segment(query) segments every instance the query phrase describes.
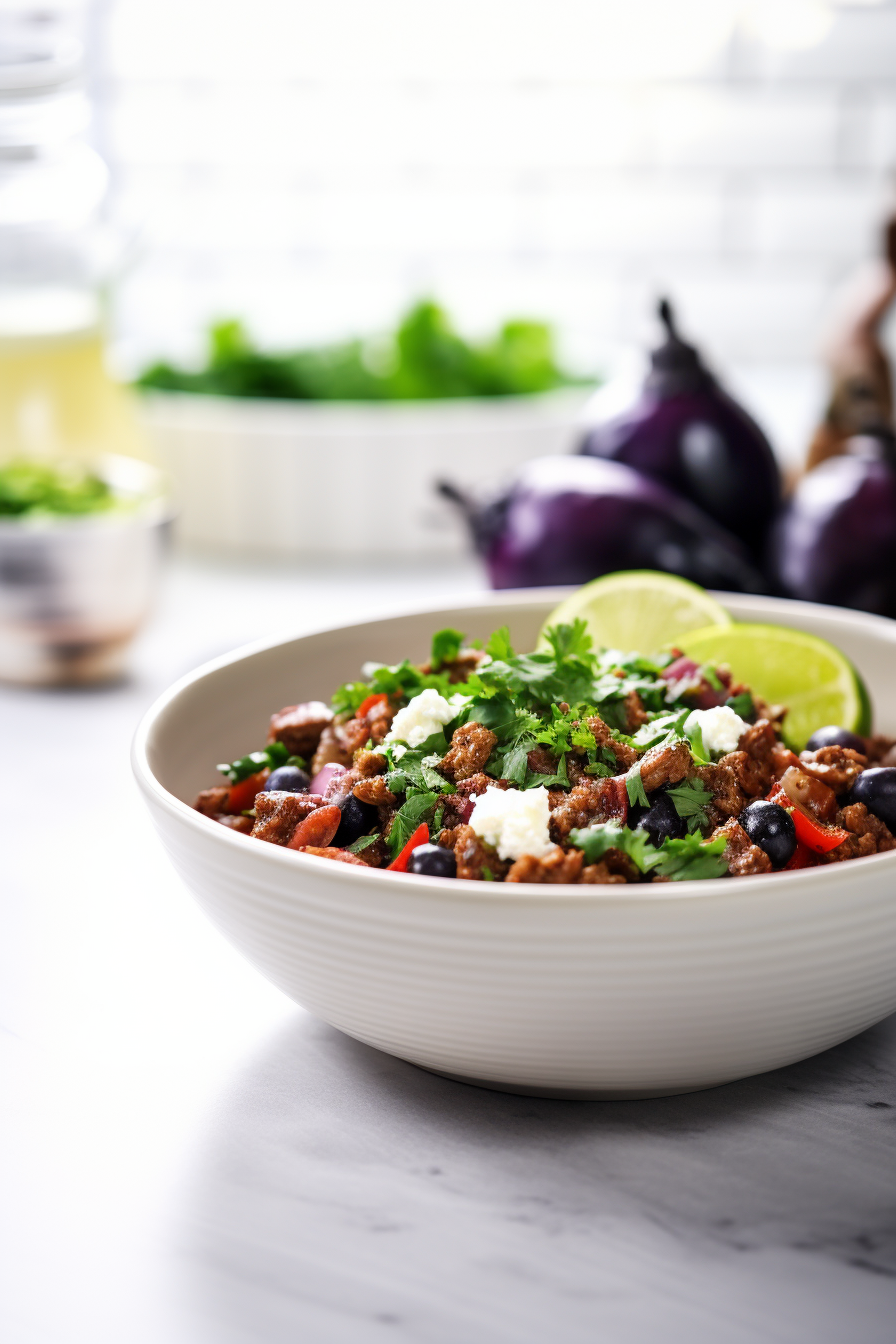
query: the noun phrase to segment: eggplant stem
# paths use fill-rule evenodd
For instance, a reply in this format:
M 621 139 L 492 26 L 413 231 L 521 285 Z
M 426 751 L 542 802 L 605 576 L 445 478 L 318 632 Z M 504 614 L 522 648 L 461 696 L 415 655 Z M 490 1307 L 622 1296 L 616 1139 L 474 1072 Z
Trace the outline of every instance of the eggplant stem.
M 658 315 L 665 326 L 671 339 L 678 341 L 680 338 L 677 329 L 673 309 L 668 299 L 664 297 L 658 302 Z

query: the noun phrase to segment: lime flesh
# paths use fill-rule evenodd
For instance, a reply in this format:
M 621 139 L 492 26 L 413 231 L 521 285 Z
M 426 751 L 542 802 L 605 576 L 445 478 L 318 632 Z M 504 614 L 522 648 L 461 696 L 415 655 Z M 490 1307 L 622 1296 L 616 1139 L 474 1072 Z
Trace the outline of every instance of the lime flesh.
M 625 652 L 656 653 L 689 631 L 717 625 L 725 628 L 732 624 L 732 617 L 714 598 L 697 585 L 675 576 L 650 570 L 613 572 L 586 584 L 559 604 L 545 622 L 539 641 L 543 645 L 545 628 L 563 623 L 570 624 L 577 618 L 583 619 L 596 647 L 619 649 Z
M 846 656 L 827 641 L 799 630 L 765 624 L 733 624 L 724 628 L 714 626 L 688 633 L 677 641 L 685 654 L 698 662 L 729 666 L 735 681 L 742 681 L 770 704 L 788 706 L 788 713 L 783 724 L 783 738 L 792 749 L 802 750 L 812 733 L 823 726 L 836 725 L 864 735 L 870 732 L 870 702 L 862 680 Z

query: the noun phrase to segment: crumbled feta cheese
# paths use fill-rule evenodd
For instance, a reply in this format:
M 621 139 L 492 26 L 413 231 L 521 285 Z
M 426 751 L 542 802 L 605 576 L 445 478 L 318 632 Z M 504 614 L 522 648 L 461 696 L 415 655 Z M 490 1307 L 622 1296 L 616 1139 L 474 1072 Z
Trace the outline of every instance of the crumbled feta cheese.
M 391 729 L 384 739 L 386 743 L 403 742 L 412 748 L 417 747 L 457 716 L 459 710 L 432 688 L 428 688 L 412 699 L 408 705 L 397 712 L 393 720 Z
M 696 727 L 700 728 L 704 745 L 708 752 L 723 754 L 735 751 L 741 736 L 749 725 L 728 706 L 718 706 L 705 710 L 694 710 L 685 722 L 684 728 L 686 733 Z
M 475 801 L 469 824 L 480 838 L 497 849 L 498 855 L 502 860 L 514 860 L 524 855 L 543 857 L 552 847 L 548 832 L 549 814 L 548 790 L 543 786 L 527 790 L 503 790 L 490 786 Z

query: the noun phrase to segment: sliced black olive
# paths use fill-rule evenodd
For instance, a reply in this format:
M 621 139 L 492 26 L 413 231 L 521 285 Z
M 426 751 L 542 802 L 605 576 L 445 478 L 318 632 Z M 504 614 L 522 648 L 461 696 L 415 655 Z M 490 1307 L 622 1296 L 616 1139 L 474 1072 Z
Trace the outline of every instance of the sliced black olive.
M 794 854 L 796 847 L 796 833 L 793 819 L 783 807 L 767 800 L 756 800 L 743 809 L 738 818 L 738 822 L 754 844 L 766 853 L 774 869 L 783 868 Z
M 848 803 L 862 803 L 892 831 L 896 832 L 896 767 L 873 767 L 864 770 L 856 779 L 847 797 Z
M 433 844 L 424 844 L 414 849 L 408 861 L 408 871 L 417 874 L 450 878 L 456 877 L 456 859 L 453 851 Z
M 806 745 L 807 750 L 816 751 L 824 747 L 833 746 L 838 746 L 865 754 L 865 743 L 861 737 L 846 729 L 838 726 L 830 725 L 816 730 L 809 739 Z
M 283 791 L 295 793 L 307 792 L 310 788 L 310 779 L 307 773 L 297 766 L 291 765 L 284 765 L 274 770 L 268 778 L 264 786 L 264 791 Z
M 648 834 L 653 844 L 659 846 L 664 840 L 681 838 L 686 834 L 687 826 L 685 819 L 678 814 L 673 801 L 666 793 L 654 796 L 648 809 L 641 812 L 635 824 L 637 829 L 644 829 Z
M 342 816 L 339 827 L 331 843 L 334 847 L 343 847 L 352 843 L 363 835 L 369 834 L 378 821 L 378 811 L 375 805 L 363 802 L 349 794 L 340 805 Z

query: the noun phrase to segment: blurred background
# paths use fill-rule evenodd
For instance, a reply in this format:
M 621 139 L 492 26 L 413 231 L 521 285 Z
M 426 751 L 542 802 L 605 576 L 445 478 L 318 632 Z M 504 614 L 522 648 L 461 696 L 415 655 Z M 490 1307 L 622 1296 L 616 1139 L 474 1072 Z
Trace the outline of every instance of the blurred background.
M 872 362 L 893 344 L 882 231 L 896 201 L 896 2 L 875 0 L 559 0 L 547 10 L 526 0 L 460 0 L 445 12 L 403 0 L 336 0 L 326 5 L 284 0 L 3 0 L 0 10 L 0 456 L 49 460 L 123 453 L 162 468 L 156 492 L 174 501 L 174 538 L 182 549 L 248 557 L 470 556 L 469 519 L 531 458 L 577 451 L 587 424 L 608 419 L 637 400 L 661 295 L 672 299 L 680 331 L 768 436 L 789 489 L 841 376 L 830 343 L 874 308 Z M 867 600 L 802 590 L 757 552 L 753 556 L 772 590 L 867 606 Z M 403 526 L 385 529 L 364 502 L 383 485 Z M 891 428 L 892 394 L 884 387 L 873 424 Z M 335 510 L 332 482 L 345 478 L 358 488 Z M 435 491 L 444 476 L 456 487 L 454 506 Z M 706 504 L 671 471 L 665 483 Z M 145 386 L 126 400 L 121 386 L 140 378 Z M 853 318 L 837 316 L 851 289 Z

